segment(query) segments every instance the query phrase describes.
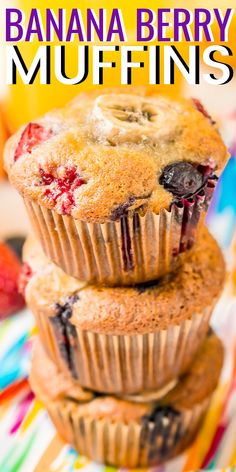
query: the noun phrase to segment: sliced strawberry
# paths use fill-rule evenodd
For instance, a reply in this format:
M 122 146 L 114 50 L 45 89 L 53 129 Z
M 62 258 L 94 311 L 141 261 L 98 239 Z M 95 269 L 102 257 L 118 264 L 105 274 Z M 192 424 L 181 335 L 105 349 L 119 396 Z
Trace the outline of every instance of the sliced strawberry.
M 24 307 L 24 300 L 18 289 L 18 280 L 21 268 L 20 262 L 15 254 L 11 250 L 6 244 L 0 243 L 0 320 L 16 312 Z
M 22 134 L 14 155 L 14 161 L 17 161 L 19 157 L 25 153 L 31 153 L 33 148 L 43 142 L 50 138 L 53 134 L 52 130 L 51 129 L 47 129 L 40 125 L 36 123 L 29 123 L 26 127 Z

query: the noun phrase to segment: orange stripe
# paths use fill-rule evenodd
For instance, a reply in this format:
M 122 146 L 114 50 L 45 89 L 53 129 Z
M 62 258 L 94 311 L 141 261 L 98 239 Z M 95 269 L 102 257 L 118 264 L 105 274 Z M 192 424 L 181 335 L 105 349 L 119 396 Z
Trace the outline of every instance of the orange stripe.
M 9 400 L 13 397 L 23 389 L 30 386 L 29 385 L 28 380 L 24 378 L 24 379 L 18 381 L 11 385 L 7 388 L 0 392 L 0 402 L 4 401 Z
M 236 376 L 236 345 L 235 343 L 234 352 L 234 357 L 233 372 L 232 377 L 235 378 Z
M 229 467 L 233 467 L 236 466 L 236 449 L 235 449 L 232 456 L 231 457 L 229 465 Z
M 195 470 L 199 469 L 207 453 L 210 446 L 221 417 L 225 396 L 227 393 L 227 386 L 222 386 L 218 387 L 218 388 L 214 394 L 210 407 L 201 429 L 195 441 L 188 451 L 187 458 L 184 466 L 182 472 L 186 472 L 190 470 Z
M 52 463 L 58 456 L 65 444 L 61 438 L 56 434 L 47 448 L 39 462 L 34 470 L 34 472 L 36 472 L 49 471 Z

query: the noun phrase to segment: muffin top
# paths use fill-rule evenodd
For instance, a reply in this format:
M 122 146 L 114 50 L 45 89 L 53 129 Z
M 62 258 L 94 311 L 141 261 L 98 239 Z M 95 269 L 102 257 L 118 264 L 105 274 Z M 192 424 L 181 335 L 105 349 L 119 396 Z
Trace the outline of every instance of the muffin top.
M 148 399 L 146 393 L 127 397 L 103 394 L 92 392 L 75 385 L 71 377 L 59 371 L 55 364 L 48 358 L 40 343 L 37 343 L 33 357 L 33 367 L 31 373 L 30 379 L 32 386 L 35 391 L 46 404 L 51 401 L 54 402 L 64 400 L 71 409 L 75 408 L 78 414 L 86 415 L 87 418 L 92 417 L 99 419 L 107 418 L 113 421 L 139 421 L 144 419 L 154 421 L 156 414 L 162 412 L 163 415 L 169 412 L 179 412 L 190 409 L 195 405 L 200 403 L 211 395 L 217 384 L 222 366 L 223 360 L 223 347 L 221 342 L 217 336 L 211 332 L 207 337 L 187 373 L 178 379 L 175 386 L 166 393 L 165 392 L 160 396 L 160 391 L 152 392 L 152 400 Z
M 159 280 L 137 285 L 132 287 L 101 287 L 81 282 L 67 275 L 59 268 L 47 261 L 38 244 L 32 239 L 27 241 L 24 250 L 24 260 L 31 269 L 32 275 L 26 287 L 26 300 L 32 310 L 42 311 L 42 315 L 50 317 L 69 316 L 71 323 L 83 330 L 90 330 L 97 333 L 117 335 L 130 334 L 142 334 L 168 328 L 169 324 L 178 324 L 185 319 L 191 319 L 194 314 L 201 314 L 206 310 L 212 308 L 223 287 L 225 274 L 225 267 L 222 254 L 217 244 L 206 228 L 203 228 L 195 245 L 194 250 L 190 250 L 188 257 L 178 270 Z
M 64 215 L 72 215 L 75 219 L 100 223 L 118 219 L 122 216 L 138 210 L 143 215 L 148 209 L 158 214 L 161 208 L 169 208 L 172 202 L 184 198 L 188 199 L 205 188 L 209 180 L 214 179 L 224 165 L 227 157 L 227 150 L 212 120 L 199 101 L 183 99 L 173 100 L 169 97 L 157 95 L 150 87 L 123 87 L 116 89 L 104 89 L 82 94 L 64 108 L 55 110 L 22 128 L 8 140 L 5 151 L 5 167 L 13 184 L 25 198 L 33 199 L 42 205 Z

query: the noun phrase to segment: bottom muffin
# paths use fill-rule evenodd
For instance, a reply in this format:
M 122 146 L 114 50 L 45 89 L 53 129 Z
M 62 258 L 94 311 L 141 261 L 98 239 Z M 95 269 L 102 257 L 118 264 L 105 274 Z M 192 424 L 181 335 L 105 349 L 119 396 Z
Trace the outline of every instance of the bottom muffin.
M 118 396 L 97 393 L 81 388 L 68 376 L 57 368 L 47 356 L 41 345 L 37 344 L 34 352 L 32 369 L 30 379 L 32 387 L 37 396 L 45 405 L 47 410 L 59 433 L 68 442 L 72 444 L 79 453 L 86 456 L 95 461 L 118 467 L 147 467 L 157 465 L 178 454 L 190 444 L 197 432 L 208 407 L 211 396 L 218 382 L 223 360 L 223 349 L 222 344 L 215 334 L 210 331 L 194 361 L 186 374 L 180 378 L 170 383 L 163 389 L 150 393 L 136 395 Z

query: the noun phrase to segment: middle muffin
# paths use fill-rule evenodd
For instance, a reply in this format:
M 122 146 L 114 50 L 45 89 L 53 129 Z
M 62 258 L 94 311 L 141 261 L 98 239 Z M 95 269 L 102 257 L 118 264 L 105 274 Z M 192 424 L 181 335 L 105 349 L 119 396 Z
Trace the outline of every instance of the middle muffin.
M 194 250 L 189 252 L 189 256 L 180 269 L 160 280 L 128 288 L 124 287 L 107 288 L 88 285 L 66 275 L 63 271 L 47 260 L 36 241 L 29 239 L 24 248 L 24 260 L 26 264 L 26 273 L 30 276 L 25 288 L 26 299 L 36 318 L 42 340 L 49 356 L 61 368 L 70 372 L 80 385 L 93 390 L 115 393 L 134 393 L 160 388 L 186 371 L 202 342 L 208 330 L 210 316 L 223 287 L 225 272 L 224 260 L 217 244 L 205 227 L 200 234 Z

